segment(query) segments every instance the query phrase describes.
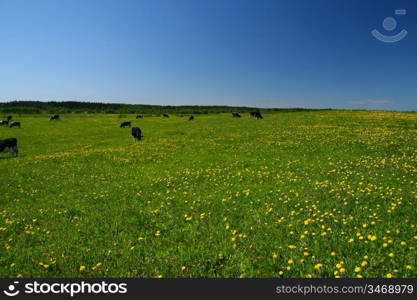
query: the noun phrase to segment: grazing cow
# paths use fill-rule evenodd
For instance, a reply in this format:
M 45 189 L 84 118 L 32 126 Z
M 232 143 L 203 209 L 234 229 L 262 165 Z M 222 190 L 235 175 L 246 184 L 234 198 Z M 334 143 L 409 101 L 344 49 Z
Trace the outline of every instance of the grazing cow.
M 194 116 L 192 115 L 191 115 L 188 120 L 190 120 L 188 121 L 194 120 Z
M 232 112 L 232 116 L 238 118 L 242 117 L 241 116 L 238 112 Z
M 10 128 L 15 127 L 19 127 L 20 129 L 21 123 L 19 122 L 12 122 L 9 127 Z
M 263 118 L 260 112 L 258 111 L 254 111 L 256 112 L 251 112 L 250 115 L 250 117 L 254 117 L 258 119 L 263 119 Z
M 3 152 L 10 152 L 13 156 L 13 153 L 16 157 L 18 155 L 17 140 L 16 138 L 7 138 L 9 139 L 1 140 L 0 141 L 0 153 Z
M 169 118 L 169 115 L 167 114 L 163 114 L 163 117 L 168 118 Z
M 122 124 L 121 122 L 120 128 L 122 128 L 127 127 L 125 126 L 131 127 L 131 122 L 123 122 Z
M 10 121 L 4 120 L 2 121 L 0 121 L 0 125 L 4 125 L 8 126 L 9 122 Z
M 60 116 L 58 115 L 54 115 L 50 117 L 50 120 L 60 120 Z
M 141 140 L 143 136 L 140 128 L 137 127 L 133 127 L 131 133 L 135 141 L 137 141 Z
M 10 115 L 8 117 L 7 115 L 7 120 L 10 122 L 11 121 L 13 117 Z
M 138 115 L 137 114 L 136 119 L 143 118 L 143 115 Z

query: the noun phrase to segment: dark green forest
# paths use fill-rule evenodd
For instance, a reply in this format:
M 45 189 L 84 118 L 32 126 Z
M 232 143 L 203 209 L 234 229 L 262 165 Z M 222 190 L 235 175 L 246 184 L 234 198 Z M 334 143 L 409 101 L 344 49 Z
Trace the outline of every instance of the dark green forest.
M 294 108 L 267 108 L 224 106 L 170 106 L 135 104 L 105 103 L 93 102 L 81 102 L 71 101 L 59 102 L 53 101 L 49 102 L 33 101 L 12 101 L 8 102 L 0 103 L 0 113 L 5 114 L 13 113 L 16 114 L 47 114 L 86 113 L 88 114 L 93 113 L 126 114 L 136 114 L 159 115 L 166 113 L 171 114 L 208 114 L 217 113 L 238 112 L 242 113 L 257 110 L 262 112 L 275 111 L 304 111 L 312 109 Z

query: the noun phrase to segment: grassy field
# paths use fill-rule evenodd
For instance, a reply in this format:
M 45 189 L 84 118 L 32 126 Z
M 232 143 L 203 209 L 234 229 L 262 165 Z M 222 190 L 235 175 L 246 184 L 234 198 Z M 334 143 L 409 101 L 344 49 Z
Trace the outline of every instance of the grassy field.
M 62 115 L 62 121 L 49 121 L 46 116 L 14 117 L 23 124 L 21 129 L 0 127 L 0 138 L 17 137 L 20 157 L 13 158 L 7 153 L 0 153 L 0 277 L 349 277 L 417 277 L 417 113 L 326 111 L 265 114 L 263 120 L 250 119 L 246 113 L 241 119 L 234 119 L 228 114 L 198 116 L 195 121 L 173 116 L 168 119 L 153 117 L 136 120 L 132 114 L 120 119 L 118 115 Z M 135 144 L 128 128 L 120 129 L 118 124 L 128 119 L 143 130 L 144 140 Z

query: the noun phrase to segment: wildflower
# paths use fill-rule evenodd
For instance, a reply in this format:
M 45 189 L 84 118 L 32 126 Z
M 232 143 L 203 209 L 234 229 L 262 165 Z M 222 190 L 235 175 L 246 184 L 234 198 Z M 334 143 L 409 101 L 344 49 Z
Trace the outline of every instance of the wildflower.
M 354 271 L 357 273 L 361 271 L 361 268 L 359 267 L 355 267 Z
M 392 258 L 393 257 L 395 256 L 394 253 L 389 253 L 388 256 Z
M 368 235 L 368 239 L 372 241 L 374 241 L 378 238 L 374 235 Z
M 86 267 L 83 265 L 81 267 L 80 265 L 79 271 L 81 271 L 81 272 L 85 270 Z
M 316 269 L 320 269 L 323 265 L 320 263 L 317 264 L 313 267 Z
M 291 259 L 289 259 L 288 262 L 288 264 L 293 264 L 295 262 Z
M 393 278 L 393 275 L 391 273 L 387 273 L 389 274 L 386 274 L 386 278 Z
M 362 267 L 364 267 L 368 265 L 368 262 L 367 261 L 363 261 L 361 264 Z
M 298 248 L 294 245 L 289 245 L 288 247 L 291 249 L 293 249 Z

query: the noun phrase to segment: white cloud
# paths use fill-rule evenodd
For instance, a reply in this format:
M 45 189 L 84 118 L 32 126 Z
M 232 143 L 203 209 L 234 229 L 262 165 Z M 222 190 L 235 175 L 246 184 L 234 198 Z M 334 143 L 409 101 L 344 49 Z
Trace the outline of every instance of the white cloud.
M 369 99 L 365 100 L 353 101 L 348 102 L 352 107 L 359 108 L 383 108 L 391 105 L 393 102 L 389 100 L 381 99 Z

